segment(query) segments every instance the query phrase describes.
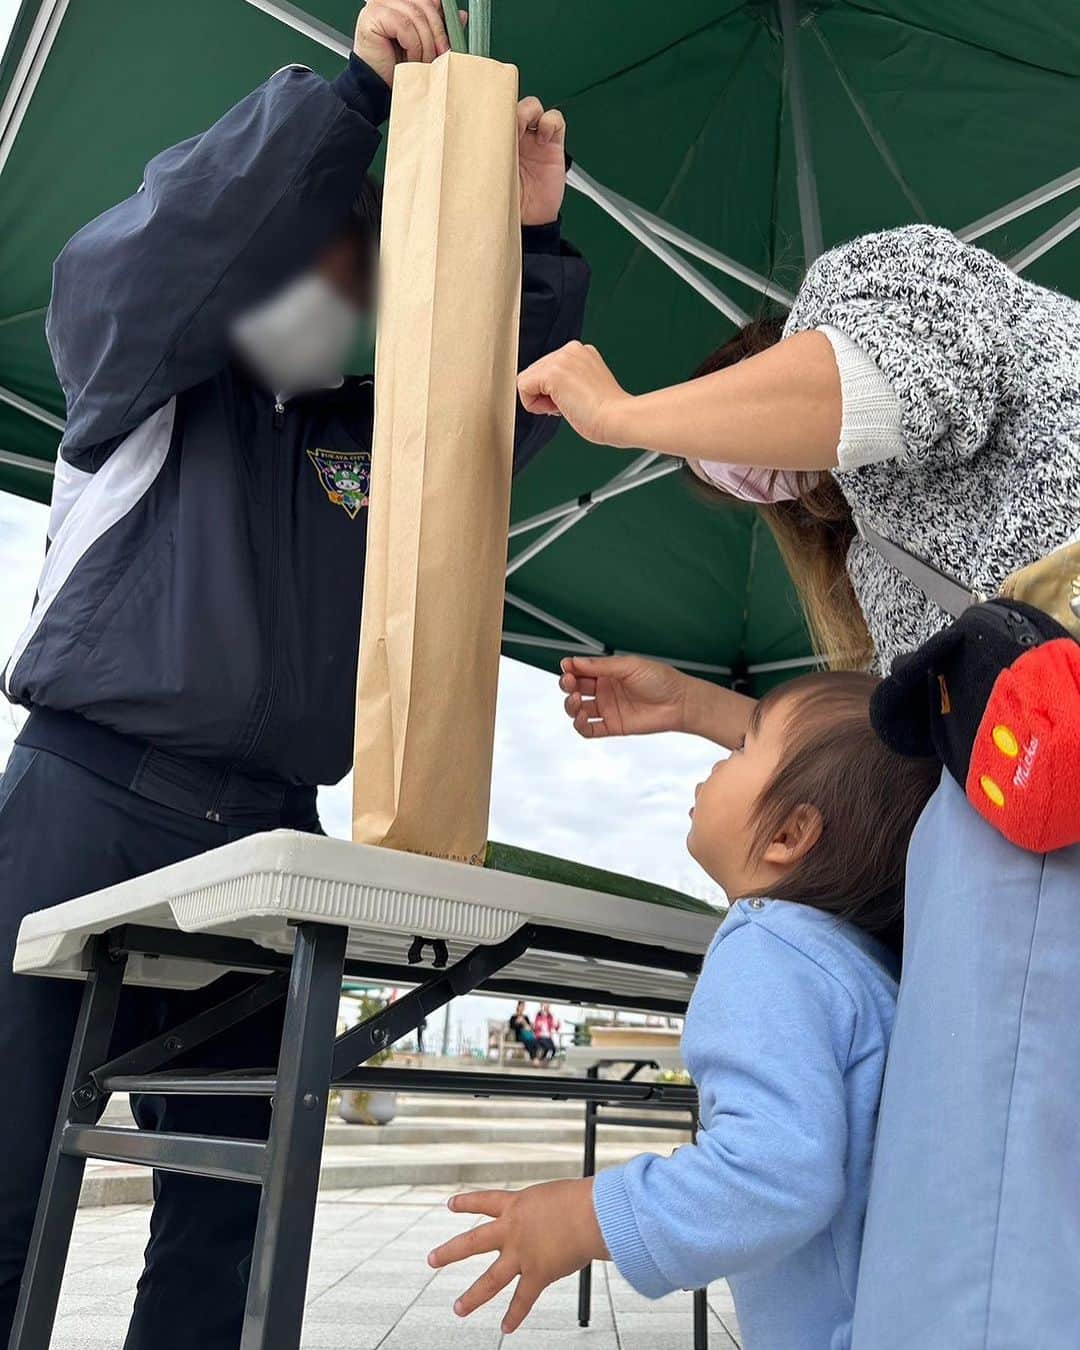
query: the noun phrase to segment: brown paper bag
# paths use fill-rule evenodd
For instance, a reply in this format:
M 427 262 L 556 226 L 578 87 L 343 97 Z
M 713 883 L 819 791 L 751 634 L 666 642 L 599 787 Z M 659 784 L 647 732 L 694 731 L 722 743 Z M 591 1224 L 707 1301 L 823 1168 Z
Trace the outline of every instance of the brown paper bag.
M 516 119 L 517 69 L 484 59 L 452 53 L 429 65 L 405 64 L 396 68 L 384 191 L 372 478 L 357 698 L 353 840 L 473 862 L 482 862 L 487 833 L 510 492 L 521 271 Z

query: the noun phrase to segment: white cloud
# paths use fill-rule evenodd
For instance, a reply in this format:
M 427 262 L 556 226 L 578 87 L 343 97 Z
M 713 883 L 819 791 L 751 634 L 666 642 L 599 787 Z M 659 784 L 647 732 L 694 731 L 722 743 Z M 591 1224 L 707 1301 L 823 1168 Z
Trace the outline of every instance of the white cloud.
M 29 615 L 38 574 L 43 557 L 48 508 L 0 492 L 0 669 L 4 665 Z M 0 763 L 5 762 L 23 715 L 0 696 Z
M 0 54 L 5 47 L 19 8 L 20 0 L 0 0 Z

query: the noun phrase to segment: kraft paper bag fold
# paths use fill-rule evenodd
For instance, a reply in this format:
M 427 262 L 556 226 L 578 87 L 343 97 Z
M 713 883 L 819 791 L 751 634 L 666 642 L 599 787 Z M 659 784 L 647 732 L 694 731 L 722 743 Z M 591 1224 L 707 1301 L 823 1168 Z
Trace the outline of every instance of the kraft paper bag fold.
M 356 715 L 353 840 L 478 863 L 486 846 L 511 479 L 521 272 L 515 67 L 451 52 L 430 65 L 405 64 L 396 68 L 384 190 L 373 453 Z

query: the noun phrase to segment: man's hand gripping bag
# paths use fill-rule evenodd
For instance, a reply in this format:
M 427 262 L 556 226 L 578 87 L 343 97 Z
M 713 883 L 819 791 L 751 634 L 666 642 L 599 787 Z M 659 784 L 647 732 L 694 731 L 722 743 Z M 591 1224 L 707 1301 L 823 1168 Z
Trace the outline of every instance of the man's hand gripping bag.
M 486 846 L 511 479 L 521 269 L 515 67 L 451 52 L 430 65 L 401 64 L 395 73 L 383 207 L 372 482 L 357 695 L 353 840 L 480 864 Z

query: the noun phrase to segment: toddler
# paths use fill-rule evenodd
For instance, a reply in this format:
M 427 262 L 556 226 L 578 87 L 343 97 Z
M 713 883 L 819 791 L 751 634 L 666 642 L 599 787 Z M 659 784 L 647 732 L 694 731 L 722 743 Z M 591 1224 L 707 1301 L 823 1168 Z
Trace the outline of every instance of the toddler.
M 855 672 L 808 675 L 775 689 L 752 708 L 745 738 L 697 789 L 688 844 L 690 852 L 733 902 L 708 952 L 686 1016 L 681 1046 L 701 1100 L 699 1137 L 667 1158 L 646 1153 L 591 1178 L 455 1196 L 451 1209 L 494 1219 L 440 1246 L 428 1259 L 437 1267 L 482 1252 L 499 1253 L 492 1266 L 454 1305 L 465 1316 L 518 1279 L 502 1330 L 516 1330 L 545 1286 L 595 1260 L 611 1260 L 633 1287 L 650 1298 L 728 1278 L 746 1350 L 847 1350 L 850 1331 L 878 1105 L 897 992 L 905 860 L 909 836 L 940 775 L 937 762 L 900 758 L 877 741 L 868 718 L 875 678 Z

